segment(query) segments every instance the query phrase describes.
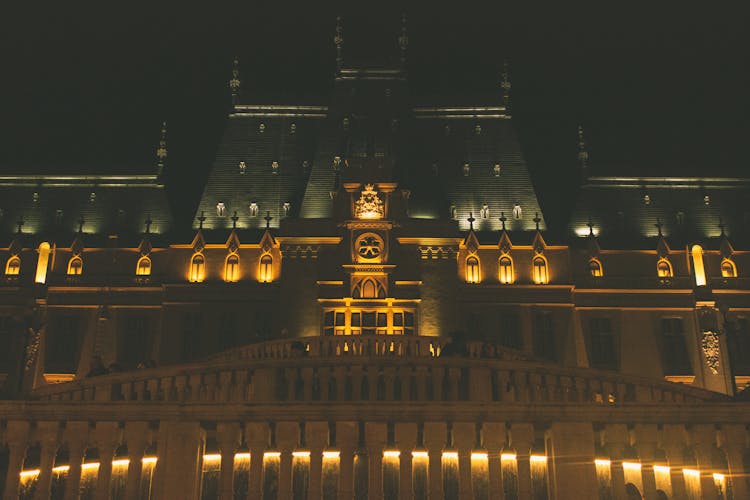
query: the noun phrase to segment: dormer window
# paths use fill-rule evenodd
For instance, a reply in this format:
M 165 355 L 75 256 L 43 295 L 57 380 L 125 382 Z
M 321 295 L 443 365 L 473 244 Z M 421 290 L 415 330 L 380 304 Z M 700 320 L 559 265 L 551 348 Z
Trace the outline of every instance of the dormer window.
M 260 123 L 258 129 L 259 133 L 264 133 L 266 128 L 266 125 L 264 123 Z
M 285 217 L 290 215 L 291 206 L 290 202 L 286 202 L 284 203 L 283 204 L 283 209 Z
M 480 217 L 483 219 L 488 219 L 489 217 L 489 207 L 487 204 L 483 204 L 483 205 L 480 212 Z
M 92 191 L 90 194 L 89 198 L 89 202 L 93 204 L 96 200 L 96 193 Z
M 474 128 L 474 130 L 476 135 L 481 135 L 482 129 L 482 128 L 480 124 L 476 124 Z
M 18 256 L 14 256 L 7 260 L 5 271 L 6 276 L 16 276 L 20 274 L 20 270 L 21 262 L 20 258 Z
M 32 196 L 32 199 L 33 203 L 37 203 L 39 200 L 39 194 L 38 192 L 34 192 Z
M 706 276 L 704 267 L 703 256 L 703 248 L 699 245 L 693 245 L 691 248 L 691 256 L 692 260 L 696 286 L 706 286 Z
M 513 218 L 516 220 L 521 220 L 522 218 L 522 211 L 521 207 L 519 203 L 515 203 L 513 207 L 512 214 L 513 212 Z
M 77 256 L 73 256 L 75 257 L 71 258 L 68 264 L 67 273 L 70 276 L 78 276 L 82 274 L 82 265 L 83 263 L 81 257 Z
M 722 277 L 727 278 L 733 278 L 737 277 L 737 271 L 735 263 L 730 259 L 726 258 L 721 261 L 721 273 Z
M 231 253 L 227 258 L 225 264 L 225 282 L 234 282 L 238 281 L 239 277 L 239 256 L 235 253 Z
M 643 199 L 643 201 L 644 205 L 649 206 L 651 203 L 651 199 L 649 194 L 644 194 Z
M 592 277 L 603 277 L 603 270 L 601 262 L 597 259 L 593 258 L 589 260 L 589 272 Z
M 295 123 L 293 123 L 290 125 L 290 129 L 289 131 L 290 135 L 294 135 L 296 133 L 297 127 Z
M 547 284 L 549 280 L 548 274 L 547 261 L 543 256 L 539 255 L 533 259 L 533 279 L 535 284 Z
M 457 208 L 455 205 L 451 205 L 450 210 L 450 215 L 452 220 L 456 220 L 457 218 Z
M 224 203 L 222 202 L 218 202 L 216 206 L 216 212 L 217 216 L 222 217 L 226 216 L 226 207 Z
M 303 160 L 302 165 L 303 169 L 306 170 L 309 168 L 309 161 L 307 160 Z
M 246 171 L 246 164 L 244 161 L 240 161 L 239 164 L 239 173 L 244 175 Z
M 683 226 L 685 221 L 685 215 L 684 211 L 677 211 L 675 215 L 675 219 L 678 226 Z
M 505 284 L 512 284 L 514 281 L 513 263 L 510 257 L 506 255 L 506 256 L 501 257 L 498 263 L 499 269 L 499 279 L 500 283 Z
M 271 166 L 272 168 L 272 173 L 274 174 L 278 174 L 279 168 L 279 162 L 277 161 L 273 161 Z
M 199 253 L 195 253 L 192 258 L 190 266 L 189 279 L 192 282 L 202 282 L 205 277 L 205 259 L 203 255 Z
M 340 156 L 334 156 L 332 164 L 333 169 L 337 171 L 340 170 L 341 166 L 342 160 Z
M 468 283 L 475 284 L 480 282 L 480 276 L 479 261 L 477 257 L 471 256 L 466 261 L 466 282 Z
M 268 283 L 273 281 L 273 260 L 272 256 L 268 254 L 264 254 L 261 258 L 259 264 L 259 281 L 264 283 Z
M 56 209 L 55 214 L 55 223 L 59 225 L 60 224 L 62 223 L 63 219 L 64 213 L 63 209 Z
M 464 163 L 462 167 L 462 171 L 464 176 L 467 177 L 470 175 L 470 164 L 468 163 Z
M 136 268 L 136 276 L 151 276 L 151 269 L 152 265 L 151 260 L 148 256 L 143 256 L 138 260 Z
M 657 273 L 658 277 L 663 278 L 672 278 L 673 274 L 671 263 L 667 259 L 663 258 L 658 261 L 657 266 Z
M 704 204 L 705 206 L 709 206 L 710 204 L 710 196 L 711 195 L 705 194 L 703 198 Z
M 257 217 L 259 208 L 256 202 L 251 202 L 249 206 L 249 210 L 251 218 L 252 217 Z
M 501 166 L 499 163 L 495 163 L 493 167 L 493 173 L 495 177 L 499 177 L 501 173 Z

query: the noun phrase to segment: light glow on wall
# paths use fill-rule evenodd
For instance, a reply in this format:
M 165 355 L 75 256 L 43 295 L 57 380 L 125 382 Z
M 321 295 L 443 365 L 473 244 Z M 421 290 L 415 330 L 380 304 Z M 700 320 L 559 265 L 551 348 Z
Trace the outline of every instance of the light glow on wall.
M 383 456 L 386 458 L 398 458 L 400 455 L 400 451 L 394 450 L 387 450 L 383 452 Z
M 310 456 L 310 452 L 308 451 L 294 451 L 293 453 L 292 451 L 292 456 L 296 458 L 309 458 Z
M 696 282 L 696 286 L 706 286 L 706 278 L 703 259 L 703 248 L 699 245 L 693 245 L 691 249 L 691 253 Z
M 547 462 L 547 456 L 539 455 L 531 455 L 530 458 L 530 462 L 534 462 L 538 463 Z

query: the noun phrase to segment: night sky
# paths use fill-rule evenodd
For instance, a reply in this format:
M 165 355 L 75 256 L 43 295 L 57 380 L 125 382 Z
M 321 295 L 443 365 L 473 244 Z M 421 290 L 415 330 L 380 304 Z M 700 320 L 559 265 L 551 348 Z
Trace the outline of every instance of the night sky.
M 372 11 L 376 3 L 367 2 L 368 9 L 320 10 L 286 5 L 284 9 L 223 6 L 205 10 L 163 9 L 107 11 L 31 6 L 29 11 L 6 11 L 0 37 L 2 61 L 0 124 L 0 172 L 5 173 L 151 172 L 162 119 L 169 122 L 168 192 L 176 210 L 187 224 L 196 206 L 221 135 L 229 105 L 228 79 L 233 55 L 241 57 L 244 102 L 325 103 L 334 72 L 333 31 L 337 12 L 344 16 L 345 62 L 383 61 L 396 58 L 401 9 Z M 551 12 L 538 5 L 532 12 L 515 9 L 447 11 L 407 8 L 411 91 L 421 101 L 453 96 L 449 103 L 475 103 L 479 95 L 489 104 L 502 102 L 497 77 L 504 58 L 511 58 L 514 119 L 549 224 L 562 224 L 576 184 L 576 125 L 582 122 L 588 138 L 592 174 L 617 172 L 624 175 L 747 175 L 750 158 L 750 72 L 748 14 L 739 11 L 691 10 L 682 3 L 677 11 L 638 8 L 637 3 L 624 3 L 619 10 L 593 11 L 581 7 Z

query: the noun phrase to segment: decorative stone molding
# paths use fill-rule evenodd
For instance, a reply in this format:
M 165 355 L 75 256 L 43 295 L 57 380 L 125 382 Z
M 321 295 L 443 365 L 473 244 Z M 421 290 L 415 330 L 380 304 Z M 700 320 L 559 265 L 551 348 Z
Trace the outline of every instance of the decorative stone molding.
M 428 260 L 437 260 L 441 259 L 445 260 L 454 258 L 457 252 L 457 248 L 446 246 L 419 246 L 418 249 L 419 250 L 421 259 Z
M 379 198 L 378 193 L 374 188 L 374 184 L 366 184 L 364 189 L 362 191 L 359 200 L 355 201 L 355 209 L 354 214 L 357 219 L 382 219 L 385 215 L 385 209 L 383 201 Z
M 701 346 L 709 368 L 714 375 L 718 374 L 718 370 L 720 362 L 721 350 L 719 334 L 713 331 L 704 331 L 701 341 Z

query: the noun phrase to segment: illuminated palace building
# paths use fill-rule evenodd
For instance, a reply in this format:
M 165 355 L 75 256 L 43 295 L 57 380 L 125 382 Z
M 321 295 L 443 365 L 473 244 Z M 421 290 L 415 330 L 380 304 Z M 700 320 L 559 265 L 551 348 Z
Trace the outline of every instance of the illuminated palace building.
M 479 106 L 421 104 L 407 92 L 405 30 L 398 38 L 401 64 L 377 69 L 344 65 L 342 28 L 336 32 L 337 70 L 330 95 L 318 105 L 252 105 L 240 97 L 240 66 L 236 60 L 229 84 L 234 103 L 196 214 L 170 214 L 162 173 L 168 167 L 166 129 L 157 148 L 156 173 L 121 176 L 0 176 L 0 327 L 4 401 L 0 401 L 2 489 L 4 499 L 396 499 L 748 499 L 750 405 L 742 390 L 750 379 L 750 223 L 750 179 L 595 176 L 588 174 L 584 132 L 579 129 L 579 162 L 584 175 L 568 226 L 548 229 L 514 131 L 507 70 L 492 102 Z

